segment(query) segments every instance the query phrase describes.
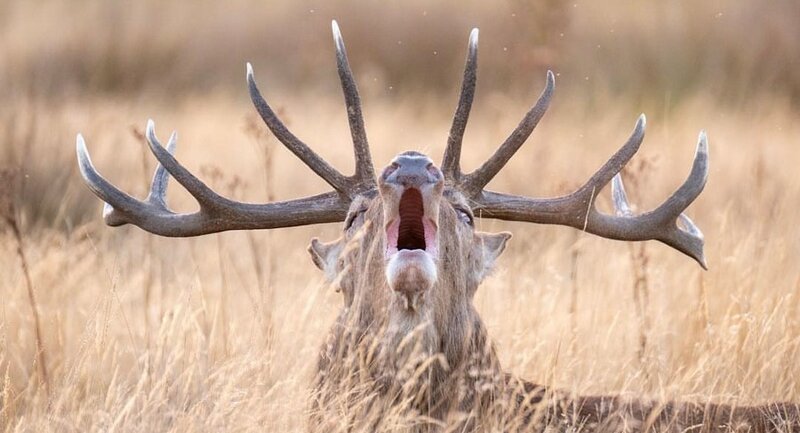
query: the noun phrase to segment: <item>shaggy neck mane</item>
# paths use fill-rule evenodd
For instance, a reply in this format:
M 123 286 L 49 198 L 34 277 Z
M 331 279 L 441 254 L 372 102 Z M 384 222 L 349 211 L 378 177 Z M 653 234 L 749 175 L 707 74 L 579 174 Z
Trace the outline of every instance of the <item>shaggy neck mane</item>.
M 417 350 L 431 356 L 443 354 L 446 360 L 447 370 L 451 371 L 461 365 L 466 350 L 475 344 L 473 340 L 475 326 L 480 326 L 480 319 L 471 304 L 468 294 L 467 263 L 461 259 L 463 247 L 458 239 L 451 237 L 440 239 L 440 251 L 449 251 L 448 255 L 439 257 L 440 274 L 438 282 L 432 287 L 417 311 L 408 311 L 386 282 L 385 273 L 384 243 L 390 241 L 385 236 L 380 224 L 369 224 L 367 230 L 359 240 L 359 246 L 348 255 L 346 267 L 353 269 L 365 269 L 362 273 L 347 272 L 345 279 L 352 292 L 352 301 L 340 317 L 339 322 L 347 325 L 338 329 L 351 331 L 356 335 L 366 336 L 371 335 L 380 339 L 381 353 L 397 363 L 407 356 L 407 352 L 396 350 L 402 345 L 416 345 Z M 402 195 L 399 211 L 401 222 L 398 232 L 398 248 L 418 246 L 420 229 L 415 222 L 421 219 L 422 198 L 418 190 L 410 189 Z M 376 205 L 369 209 L 365 219 L 373 221 L 383 221 L 383 208 Z M 451 233 L 455 231 L 454 222 L 443 218 L 440 222 L 442 232 Z

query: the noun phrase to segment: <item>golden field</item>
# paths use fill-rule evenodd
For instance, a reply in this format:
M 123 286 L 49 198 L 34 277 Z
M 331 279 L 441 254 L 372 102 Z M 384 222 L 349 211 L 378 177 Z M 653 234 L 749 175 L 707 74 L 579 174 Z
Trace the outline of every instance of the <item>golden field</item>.
M 157 238 L 133 227 L 112 229 L 102 224 L 100 203 L 81 182 L 75 159 L 75 134 L 83 133 L 98 170 L 125 190 L 143 197 L 155 164 L 141 137 L 146 119 L 154 118 L 160 138 L 179 130 L 178 159 L 217 190 L 239 200 L 287 199 L 325 191 L 326 186 L 267 133 L 246 95 L 244 62 L 251 61 L 263 93 L 298 135 L 344 173 L 353 171 L 349 130 L 337 80 L 329 20 L 338 19 L 361 91 L 371 148 L 377 167 L 401 150 L 419 150 L 441 159 L 455 104 L 469 29 L 481 27 L 479 85 L 464 145 L 464 168 L 473 169 L 492 153 L 539 95 L 548 67 L 557 73 L 554 103 L 534 134 L 491 186 L 493 190 L 536 196 L 562 195 L 580 185 L 625 141 L 641 111 L 648 115 L 647 139 L 625 173 L 629 194 L 642 211 L 660 204 L 688 175 L 699 130 L 708 131 L 711 172 L 705 191 L 687 212 L 705 233 L 709 271 L 660 243 L 628 244 L 599 238 L 567 228 L 483 220 L 477 224 L 485 231 L 509 230 L 515 235 L 492 277 L 482 285 L 475 300 L 507 370 L 530 380 L 581 393 L 621 393 L 657 398 L 749 404 L 800 400 L 800 172 L 800 7 L 793 1 L 641 2 L 630 8 L 626 2 L 442 2 L 226 2 L 16 1 L 0 2 L 0 168 L 6 172 L 0 191 L 0 432 L 303 431 L 317 351 L 342 302 L 326 284 L 305 251 L 311 238 L 334 239 L 341 227 L 334 225 L 178 239 Z M 194 206 L 188 194 L 172 184 L 169 197 L 174 208 L 189 211 Z M 609 210 L 608 190 L 599 204 Z

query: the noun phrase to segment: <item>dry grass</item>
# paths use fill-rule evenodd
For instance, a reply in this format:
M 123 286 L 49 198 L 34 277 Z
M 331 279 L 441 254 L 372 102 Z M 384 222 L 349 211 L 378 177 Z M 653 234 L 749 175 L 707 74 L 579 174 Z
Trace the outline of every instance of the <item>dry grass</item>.
M 31 270 L 39 298 L 53 391 L 48 401 L 36 385 L 34 337 L 23 280 L 10 242 L 2 242 L 3 298 L 1 368 L 8 371 L 6 429 L 75 430 L 216 430 L 300 429 L 316 351 L 340 303 L 339 295 L 324 287 L 304 249 L 311 236 L 336 237 L 335 225 L 252 234 L 230 233 L 208 238 L 180 240 L 153 238 L 134 228 L 107 229 L 96 216 L 86 224 L 70 230 L 34 229 L 27 232 Z M 668 119 L 653 117 L 642 158 L 658 157 L 647 182 L 637 186 L 645 208 L 665 196 L 688 170 L 698 119 L 705 119 L 712 138 L 712 172 L 708 189 L 690 212 L 706 231 L 711 271 L 703 273 L 695 264 L 660 245 L 648 244 L 650 293 L 647 366 L 640 363 L 640 323 L 633 298 L 634 268 L 627 246 L 562 229 L 481 221 L 483 230 L 511 229 L 516 235 L 495 276 L 482 287 L 476 301 L 508 369 L 530 379 L 583 392 L 631 392 L 666 397 L 751 402 L 800 399 L 799 369 L 795 362 L 800 336 L 795 216 L 792 198 L 800 195 L 800 179 L 784 165 L 800 156 L 791 140 L 800 132 L 789 115 L 776 111 L 711 114 L 700 101 Z M 572 129 L 574 110 L 558 105 L 494 187 L 532 195 L 561 193 L 589 174 L 624 138 L 636 113 L 613 112 L 607 119 L 579 118 L 579 130 Z M 259 147 L 251 145 L 244 127 L 250 109 L 242 98 L 178 109 L 165 123 L 183 131 L 179 155 L 194 170 L 211 164 L 250 181 L 235 195 L 255 201 L 265 194 Z M 94 121 L 90 112 L 57 127 L 65 138 L 82 123 L 99 168 L 126 188 L 141 195 L 147 183 L 139 162 L 142 145 L 125 132 L 130 118 L 143 118 L 133 109 L 98 102 L 93 110 L 114 114 Z M 313 125 L 294 122 L 299 134 L 314 143 L 330 143 L 322 152 L 342 168 L 347 166 L 346 122 L 337 101 L 328 101 L 301 115 L 319 120 Z M 394 139 L 405 119 L 415 119 L 415 105 L 372 103 L 369 122 L 378 162 L 407 145 Z M 489 152 L 477 143 L 497 143 L 513 123 L 504 112 L 479 108 L 467 140 L 469 167 Z M 284 150 L 275 154 L 276 195 L 287 197 L 324 189 Z M 443 143 L 447 128 L 445 107 L 420 127 L 401 131 L 411 143 Z M 84 193 L 69 154 L 59 161 L 72 175 L 68 184 L 58 185 L 66 197 Z M 270 285 L 259 279 L 258 267 L 275 260 L 277 264 Z M 753 120 L 773 127 L 769 134 L 737 126 Z M 571 248 L 579 248 L 575 286 L 570 282 Z M 189 199 L 176 187 L 172 199 L 179 208 L 190 209 Z M 438 155 L 442 145 L 410 145 Z M 570 312 L 572 289 L 577 292 L 574 314 Z M 85 107 L 64 107 L 65 112 L 81 113 Z M 252 251 L 272 251 L 278 257 L 260 256 Z M 301 113 L 289 110 L 287 115 L 296 120 Z
M 18 216 L 41 320 L 42 346 L 46 349 L 50 394 L 41 386 L 34 324 L 12 232 L 0 233 L 0 431 L 303 431 L 306 406 L 317 350 L 341 302 L 338 294 L 327 288 L 304 251 L 311 236 L 337 237 L 337 225 L 177 240 L 152 237 L 134 228 L 109 229 L 100 222 L 100 205 L 80 182 L 73 154 L 74 133 L 83 132 L 99 170 L 128 191 L 143 195 L 153 162 L 130 129 L 142 127 L 147 116 L 156 119 L 160 136 L 179 129 L 178 158 L 194 171 L 221 175 L 204 177 L 219 190 L 245 200 L 283 199 L 322 191 L 326 186 L 268 137 L 253 138 L 250 104 L 242 90 L 232 92 L 226 87 L 160 94 L 128 80 L 127 89 L 110 91 L 91 79 L 70 84 L 80 91 L 53 98 L 34 92 L 2 90 L 9 96 L 0 109 L 0 153 L 7 164 L 22 169 Z M 647 244 L 645 252 L 563 228 L 480 221 L 482 230 L 511 230 L 515 235 L 494 276 L 481 287 L 475 302 L 495 340 L 505 368 L 531 380 L 582 393 L 630 393 L 662 398 L 735 402 L 800 401 L 800 232 L 796 227 L 800 180 L 795 165 L 800 159 L 800 124 L 788 98 L 757 92 L 747 104 L 724 104 L 719 97 L 736 91 L 703 90 L 704 76 L 668 108 L 633 97 L 619 104 L 614 93 L 595 90 L 589 100 L 571 96 L 587 89 L 577 78 L 584 72 L 566 61 L 554 104 L 533 137 L 491 187 L 519 194 L 552 195 L 577 187 L 626 138 L 639 111 L 648 110 L 648 135 L 637 159 L 649 161 L 648 173 L 630 190 L 643 210 L 658 204 L 687 175 L 697 133 L 703 127 L 710 133 L 712 166 L 709 185 L 689 213 L 706 233 L 709 272 L 660 244 Z M 381 165 L 397 152 L 408 148 L 441 155 L 454 102 L 453 92 L 390 92 L 364 84 L 365 114 L 375 159 Z M 280 78 L 281 86 L 266 86 L 265 95 L 281 107 L 295 132 L 346 173 L 352 169 L 346 119 L 339 97 Z M 465 168 L 474 168 L 511 130 L 543 82 L 544 74 L 527 76 L 518 96 L 500 84 L 501 74 L 485 73 L 465 141 Z M 149 58 L 141 43 L 131 39 L 135 50 L 123 59 L 156 73 L 172 66 Z M 459 28 L 446 47 L 458 50 L 448 76 L 458 76 L 466 33 L 455 18 L 446 25 Z M 298 57 L 312 63 L 260 68 L 263 78 L 315 64 L 306 54 L 275 49 L 283 60 Z M 28 51 L 2 37 L 4 58 L 34 58 L 35 48 L 50 40 L 38 35 Z M 233 49 L 234 65 L 211 53 L 209 62 L 238 76 L 246 56 Z M 635 303 L 634 292 L 645 259 L 648 303 Z M 15 9 L 14 27 L 35 10 L 13 2 L 0 5 L 0 12 Z M 327 36 L 293 37 L 286 31 L 279 42 L 297 44 L 328 42 Z M 350 51 L 351 57 L 379 63 L 360 39 Z M 170 199 L 178 209 L 192 209 L 188 195 L 173 186 Z M 323 57 L 326 86 L 336 83 L 330 57 Z M 68 43 L 80 53 L 81 44 L 60 38 L 52 50 L 60 55 Z M 20 60 L 3 78 L 22 77 L 27 63 Z M 501 69 L 497 58 L 484 56 L 482 70 Z M 629 74 L 638 69 L 637 58 L 617 67 Z M 61 2 L 45 2 L 43 10 L 63 10 Z M 644 43 L 658 38 L 658 29 L 643 35 Z M 55 77 L 58 66 L 49 65 L 41 73 Z M 103 8 L 87 1 L 87 16 Z M 300 10 L 281 4 L 288 12 L 281 16 L 300 15 Z M 178 72 L 205 66 L 188 62 Z M 637 9 L 632 16 L 651 15 L 652 11 Z M 56 28 L 77 40 L 82 34 Z M 95 74 L 93 62 L 80 65 Z M 227 19 L 244 16 L 238 8 Z M 612 68 L 595 57 L 598 67 Z

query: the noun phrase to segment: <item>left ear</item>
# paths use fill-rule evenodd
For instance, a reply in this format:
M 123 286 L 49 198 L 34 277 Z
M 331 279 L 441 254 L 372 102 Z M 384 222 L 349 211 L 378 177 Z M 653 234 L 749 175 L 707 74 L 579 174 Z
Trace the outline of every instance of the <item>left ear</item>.
M 507 242 L 512 236 L 510 232 L 491 233 L 475 232 L 476 244 L 479 250 L 479 256 L 482 260 L 477 272 L 478 281 L 482 281 L 486 276 L 490 274 L 497 259 L 504 250 Z
M 329 282 L 333 282 L 335 280 L 337 273 L 336 265 L 341 249 L 342 244 L 341 239 L 327 243 L 320 242 L 318 238 L 313 238 L 308 248 L 308 252 L 309 252 L 315 265 L 325 273 L 325 277 Z

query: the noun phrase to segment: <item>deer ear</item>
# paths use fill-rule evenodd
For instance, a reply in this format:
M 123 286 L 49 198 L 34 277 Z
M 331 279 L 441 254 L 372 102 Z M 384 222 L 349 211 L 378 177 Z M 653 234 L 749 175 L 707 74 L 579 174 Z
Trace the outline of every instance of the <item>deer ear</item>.
M 317 267 L 324 272 L 327 279 L 332 281 L 336 274 L 337 273 L 335 268 L 340 250 L 339 246 L 340 244 L 339 240 L 327 243 L 323 243 L 316 238 L 313 238 L 308 248 L 308 252 L 310 253 L 312 260 Z
M 497 259 L 501 255 L 505 248 L 507 242 L 512 236 L 510 232 L 490 233 L 483 233 L 477 232 L 476 236 L 482 262 L 478 270 L 478 281 L 482 281 L 492 270 Z

